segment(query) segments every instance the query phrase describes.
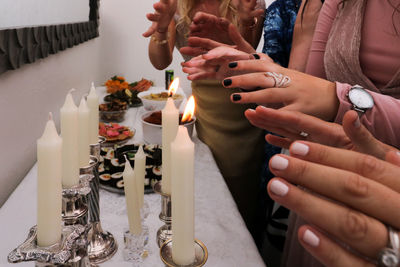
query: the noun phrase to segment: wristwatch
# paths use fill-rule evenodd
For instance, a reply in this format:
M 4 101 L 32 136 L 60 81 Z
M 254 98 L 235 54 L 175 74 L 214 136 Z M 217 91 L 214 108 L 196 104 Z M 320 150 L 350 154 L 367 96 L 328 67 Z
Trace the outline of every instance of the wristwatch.
M 372 95 L 362 87 L 360 85 L 356 85 L 349 89 L 349 90 L 347 94 L 349 101 L 352 105 L 354 110 L 357 111 L 358 115 L 360 116 L 365 113 L 368 109 L 371 109 L 374 105 L 374 101 Z

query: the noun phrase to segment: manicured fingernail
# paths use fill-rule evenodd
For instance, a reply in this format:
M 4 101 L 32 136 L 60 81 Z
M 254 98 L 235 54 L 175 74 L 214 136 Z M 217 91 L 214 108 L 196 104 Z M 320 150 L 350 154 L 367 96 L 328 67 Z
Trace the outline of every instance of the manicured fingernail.
M 274 194 L 282 197 L 286 195 L 289 190 L 288 186 L 282 182 L 278 180 L 273 180 L 270 185 L 270 189 L 273 194 L 274 192 Z
M 230 79 L 225 79 L 223 82 L 224 86 L 230 86 L 232 84 L 232 80 Z
M 228 64 L 229 68 L 233 68 L 237 67 L 237 62 L 231 62 Z
M 304 156 L 309 152 L 309 147 L 302 143 L 296 142 L 291 146 L 290 151 L 290 152 L 297 155 Z
M 317 247 L 319 245 L 320 239 L 311 231 L 307 229 L 304 233 L 303 237 L 303 241 L 309 245 L 313 247 Z
M 272 168 L 279 170 L 284 170 L 286 169 L 288 165 L 288 161 L 287 159 L 280 156 L 275 156 L 270 160 L 270 164 Z
M 234 100 L 232 101 L 237 101 L 241 100 L 241 95 L 237 94 L 233 94 L 232 99 Z
M 260 59 L 260 56 L 258 54 L 254 53 L 253 55 L 255 59 L 258 59 L 256 60 Z
M 359 117 L 357 115 L 356 121 L 355 119 L 354 124 L 355 128 L 359 128 L 361 125 Z

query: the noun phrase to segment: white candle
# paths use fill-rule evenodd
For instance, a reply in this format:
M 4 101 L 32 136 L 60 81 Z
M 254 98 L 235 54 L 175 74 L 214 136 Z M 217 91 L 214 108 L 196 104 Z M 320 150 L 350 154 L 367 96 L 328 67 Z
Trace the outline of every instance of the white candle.
M 129 230 L 131 234 L 137 235 L 141 233 L 142 229 L 141 225 L 141 221 L 139 201 L 137 190 L 137 186 L 136 184 L 134 172 L 130 164 L 129 160 L 126 160 L 125 167 L 123 174 L 124 186 L 125 196 L 127 208 L 129 226 Z
M 182 265 L 188 265 L 194 262 L 195 257 L 194 238 L 194 145 L 189 136 L 187 130 L 184 126 L 179 126 L 178 132 L 176 138 L 171 144 L 171 155 L 172 191 L 171 199 L 172 205 L 172 257 L 175 264 Z
M 139 148 L 136 154 L 135 155 L 135 161 L 134 168 L 135 178 L 137 185 L 137 189 L 139 201 L 139 208 L 143 207 L 144 197 L 144 188 L 145 174 L 146 156 L 142 147 L 143 146 L 139 146 Z
M 50 118 L 45 127 L 44 132 L 41 138 L 37 140 L 37 179 L 37 239 L 38 245 L 44 247 L 52 245 L 58 242 L 61 238 L 62 204 L 62 188 L 61 184 L 62 168 L 62 140 L 57 133 L 55 125 L 50 114 Z
M 90 156 L 89 135 L 89 126 L 88 128 L 89 120 L 89 115 L 90 111 L 84 98 L 82 98 L 78 109 L 79 133 L 78 137 L 79 155 L 79 167 L 84 167 L 88 165 L 89 163 Z
M 171 142 L 175 139 L 179 123 L 179 111 L 175 106 L 172 98 L 168 98 L 168 99 L 164 108 L 162 111 L 162 191 L 167 194 L 171 194 L 171 166 L 170 146 Z
M 94 144 L 98 143 L 99 120 L 99 101 L 97 93 L 96 95 L 96 90 L 94 86 L 94 83 L 92 82 L 90 91 L 88 96 L 87 97 L 87 104 L 90 110 L 89 121 L 89 140 L 90 144 Z
M 62 158 L 62 184 L 64 188 L 71 188 L 79 183 L 79 163 L 78 140 L 78 109 L 74 102 L 70 91 L 66 97 L 65 103 L 64 104 L 60 111 L 61 131 L 61 135 L 63 139 Z

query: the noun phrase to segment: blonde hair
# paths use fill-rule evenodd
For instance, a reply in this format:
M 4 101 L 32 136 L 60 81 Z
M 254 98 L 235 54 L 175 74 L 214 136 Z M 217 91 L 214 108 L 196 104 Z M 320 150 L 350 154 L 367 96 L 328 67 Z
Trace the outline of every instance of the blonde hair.
M 180 17 L 177 23 L 177 29 L 184 32 L 186 34 L 188 34 L 189 28 L 190 23 L 191 25 L 191 19 L 192 13 L 196 4 L 198 0 L 178 0 L 177 7 Z M 237 26 L 238 24 L 237 12 L 237 8 L 232 4 L 232 0 L 217 0 L 220 1 L 219 11 L 220 17 L 226 18 L 230 20 L 233 24 Z M 226 16 L 230 16 L 229 18 Z

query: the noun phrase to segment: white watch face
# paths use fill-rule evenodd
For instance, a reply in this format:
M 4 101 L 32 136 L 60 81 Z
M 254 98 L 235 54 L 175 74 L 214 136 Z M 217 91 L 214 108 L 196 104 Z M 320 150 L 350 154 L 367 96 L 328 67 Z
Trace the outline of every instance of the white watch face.
M 358 88 L 352 88 L 349 92 L 349 98 L 353 105 L 354 105 L 358 108 L 363 109 L 368 109 L 373 107 L 374 103 L 372 96 L 366 91 L 364 89 Z

